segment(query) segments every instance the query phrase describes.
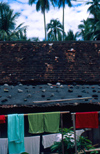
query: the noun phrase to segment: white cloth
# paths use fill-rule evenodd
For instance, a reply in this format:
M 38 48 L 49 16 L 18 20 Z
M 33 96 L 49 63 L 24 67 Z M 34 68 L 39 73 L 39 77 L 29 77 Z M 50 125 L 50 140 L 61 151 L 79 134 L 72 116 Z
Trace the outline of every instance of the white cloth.
M 62 134 L 58 133 L 54 134 L 44 135 L 42 137 L 42 144 L 44 147 L 44 149 L 49 147 L 54 144 L 55 140 L 56 142 L 60 142 L 62 139 Z M 85 131 L 82 129 L 80 130 L 76 130 L 76 139 L 78 140 L 80 135 Z M 74 142 L 74 131 L 73 134 L 69 134 L 69 132 L 68 135 L 70 135 L 71 139 L 72 137 L 71 141 Z M 65 134 L 65 136 L 66 136 L 66 135 Z
M 24 137 L 25 151 L 26 152 L 30 154 L 39 154 L 40 152 L 40 136 L 34 136 L 30 137 Z M 0 154 L 7 154 L 8 150 L 8 138 L 0 138 Z
M 79 140 L 79 138 L 81 135 L 85 130 L 83 129 L 79 129 L 81 130 L 76 130 L 76 139 Z
M 26 152 L 30 154 L 39 154 L 40 152 L 40 136 L 33 136 L 29 137 L 24 137 L 25 151 Z M 55 134 L 43 135 L 42 138 L 42 143 L 45 149 L 46 148 L 47 148 L 54 144 L 55 140 L 57 142 L 61 141 L 62 137 L 63 136 L 59 133 Z M 7 154 L 8 148 L 8 138 L 0 138 L 0 154 Z M 76 130 L 76 138 L 79 139 L 79 136 L 85 131 L 82 129 L 80 130 Z M 70 137 L 74 137 L 74 133 L 73 135 Z
M 7 154 L 8 148 L 8 138 L 0 138 L 0 154 Z
M 62 134 L 58 133 L 56 135 L 56 142 L 60 142 L 62 138 Z
M 49 147 L 54 144 L 54 142 L 58 140 L 59 142 L 59 136 L 57 136 L 58 132 L 57 134 L 53 134 L 45 135 L 42 136 L 42 144 L 44 147 L 44 149 Z
M 84 129 L 79 129 L 81 130 L 76 130 L 76 139 L 79 140 L 79 138 L 84 131 Z M 59 133 L 57 134 L 56 135 L 56 142 L 57 142 L 61 141 L 62 137 L 63 136 Z M 74 142 L 74 131 L 72 134 L 68 133 L 68 137 L 69 136 L 72 138 L 71 141 Z M 66 135 L 65 134 L 65 136 L 66 136 Z
M 26 152 L 30 154 L 39 154 L 40 152 L 40 136 L 33 136 L 29 137 L 24 137 L 25 151 Z

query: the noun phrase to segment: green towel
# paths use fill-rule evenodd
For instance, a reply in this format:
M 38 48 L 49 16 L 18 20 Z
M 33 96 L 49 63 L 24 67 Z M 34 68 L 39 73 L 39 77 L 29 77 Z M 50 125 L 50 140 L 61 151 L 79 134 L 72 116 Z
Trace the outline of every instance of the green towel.
M 8 140 L 9 154 L 18 153 L 20 153 L 25 152 L 24 141 L 24 115 L 22 114 L 17 115 L 19 114 L 11 114 L 9 115 L 8 116 Z
M 33 114 L 28 114 L 29 130 L 29 133 L 37 134 L 38 133 L 43 133 L 44 131 L 44 124 L 43 117 L 43 113 L 35 113 Z
M 60 112 L 53 112 L 49 113 L 51 112 L 46 112 L 44 115 L 44 127 L 45 125 L 44 130 L 45 132 L 54 133 L 60 132 L 59 131 L 60 117 Z

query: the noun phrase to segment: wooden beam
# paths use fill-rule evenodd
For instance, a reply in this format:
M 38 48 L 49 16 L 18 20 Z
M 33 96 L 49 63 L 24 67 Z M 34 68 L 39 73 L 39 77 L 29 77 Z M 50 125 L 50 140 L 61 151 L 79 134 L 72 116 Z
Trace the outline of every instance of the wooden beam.
M 75 119 L 75 114 L 72 114 L 73 125 L 74 133 L 75 146 L 75 154 L 78 154 L 77 149 L 77 147 L 76 136 L 76 132 Z
M 100 148 L 94 148 L 96 149 L 85 150 L 86 153 L 87 152 L 91 152 L 96 151 L 100 151 Z M 83 154 L 84 152 L 84 151 L 80 151 L 82 152 L 78 152 L 78 154 Z
M 62 154 L 64 154 L 64 147 L 63 134 L 63 116 L 61 112 L 61 126 L 62 138 L 61 143 L 62 141 Z
M 91 99 L 93 97 L 84 97 L 80 98 L 75 98 L 63 99 L 54 100 L 50 100 L 38 101 L 34 101 L 31 103 L 45 103 L 58 102 L 68 101 L 75 100 L 80 100 L 87 99 Z

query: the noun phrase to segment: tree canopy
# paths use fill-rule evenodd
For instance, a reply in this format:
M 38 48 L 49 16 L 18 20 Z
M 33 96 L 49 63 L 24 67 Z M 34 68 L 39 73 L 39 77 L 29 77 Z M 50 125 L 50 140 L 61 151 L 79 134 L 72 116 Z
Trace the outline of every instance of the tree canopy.
M 47 28 L 48 40 L 51 41 L 61 41 L 62 39 L 63 30 L 63 26 L 62 25 L 58 19 L 54 19 L 50 20 L 50 22 L 51 23 L 47 24 Z
M 47 0 L 29 0 L 29 4 L 32 5 L 34 3 L 36 3 L 36 10 L 39 11 L 41 10 L 42 14 L 43 12 L 44 18 L 44 23 L 45 37 L 45 42 L 46 40 L 46 22 L 45 11 L 49 11 L 50 7 L 50 1 L 52 5 L 53 5 L 53 7 L 56 2 L 56 0 L 49 0 L 51 1 Z
M 26 26 L 23 26 L 23 23 L 22 23 L 16 27 L 16 20 L 20 15 L 20 13 L 18 12 L 14 13 L 14 9 L 13 11 L 7 3 L 2 3 L 1 1 L 0 6 L 0 40 L 4 41 L 8 40 L 6 41 L 13 40 L 21 40 L 25 39 L 26 41 Z
M 78 26 L 78 31 L 74 34 L 72 29 L 71 29 L 66 33 L 65 34 L 64 27 L 64 9 L 67 4 L 70 7 L 72 7 L 72 3 L 71 0 L 57 0 L 59 1 L 53 0 L 33 0 L 29 0 L 29 4 L 31 5 L 34 3 L 36 6 L 36 10 L 42 12 L 44 17 L 44 23 L 45 37 L 45 41 L 54 41 L 73 40 L 100 40 L 100 0 L 92 0 L 88 2 L 86 2 L 86 5 L 89 5 L 87 12 L 89 12 L 89 16 L 87 19 L 83 19 Z M 1 2 L 0 5 L 0 39 L 1 41 L 20 40 L 27 40 L 26 34 L 27 30 L 27 26 L 22 26 L 25 24 L 23 23 L 22 23 L 17 26 L 16 27 L 16 22 L 20 14 L 19 12 L 14 13 L 14 10 L 10 8 L 10 6 L 6 3 Z M 49 11 L 50 10 L 50 6 L 51 4 L 59 8 L 62 7 L 63 9 L 63 20 L 62 24 L 58 19 L 51 19 L 49 23 L 46 24 L 46 18 L 45 11 Z M 33 36 L 33 37 L 28 40 L 30 41 L 39 41 L 39 38 Z

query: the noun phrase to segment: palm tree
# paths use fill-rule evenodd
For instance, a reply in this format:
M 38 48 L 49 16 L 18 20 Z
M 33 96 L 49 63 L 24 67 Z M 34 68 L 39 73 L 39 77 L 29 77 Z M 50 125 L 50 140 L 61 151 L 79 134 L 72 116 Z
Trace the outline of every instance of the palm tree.
M 92 0 L 92 1 L 85 3 L 88 5 L 90 5 L 88 9 L 89 12 L 93 15 L 94 15 L 95 18 L 99 17 L 98 16 L 98 12 L 100 12 L 100 0 Z
M 93 34 L 93 40 L 100 40 L 100 12 L 98 10 L 98 15 L 96 19 L 93 15 L 93 17 L 88 19 L 90 22 L 91 26 L 91 30 Z
M 35 42 L 40 42 L 39 38 L 37 37 L 33 37 L 29 39 L 30 41 Z
M 47 26 L 48 40 L 51 41 L 61 41 L 62 39 L 63 31 L 63 27 L 61 23 L 59 23 L 61 22 L 57 20 L 59 19 L 54 20 L 53 18 L 52 21 L 51 19 L 49 24 L 47 24 Z
M 85 20 L 82 20 L 82 22 L 81 20 L 82 24 L 78 25 L 79 30 L 81 31 L 77 33 L 77 37 L 78 35 L 80 37 L 81 36 L 83 40 L 93 40 L 94 32 L 92 25 L 92 24 L 89 19 Z
M 58 7 L 59 9 L 62 5 L 63 7 L 63 23 L 62 21 L 63 29 L 63 41 L 64 39 L 64 12 L 65 4 L 66 4 L 70 7 L 72 7 L 71 0 L 59 0 L 58 3 Z
M 49 0 L 29 0 L 29 5 L 33 5 L 31 4 L 36 3 L 36 10 L 39 11 L 41 10 L 42 14 L 43 12 L 44 18 L 44 23 L 45 37 L 45 42 L 46 40 L 46 20 L 45 13 L 46 9 L 48 12 L 50 8 Z M 55 0 L 50 0 L 50 1 L 54 7 L 54 3 L 57 1 Z
M 23 26 L 22 28 L 23 23 L 22 23 L 18 26 L 16 28 L 16 19 L 19 17 L 20 13 L 16 12 L 18 13 L 14 13 L 14 12 L 7 3 L 2 3 L 1 1 L 0 6 L 0 40 L 9 40 L 11 39 L 12 41 L 12 38 L 15 38 L 15 40 L 18 39 L 18 34 L 22 40 L 21 33 L 22 33 L 24 37 L 25 35 L 26 26 Z
M 88 4 L 90 5 L 88 9 L 88 10 L 90 13 L 91 15 L 92 13 L 93 17 L 88 19 L 90 20 L 92 26 L 93 36 L 93 40 L 100 40 L 100 25 L 99 27 L 100 23 L 100 0 L 92 0 L 92 2 L 88 2 L 85 4 L 89 5 Z
M 76 40 L 77 36 L 77 32 L 75 35 L 72 30 L 69 30 L 66 36 L 65 35 L 65 40 Z

